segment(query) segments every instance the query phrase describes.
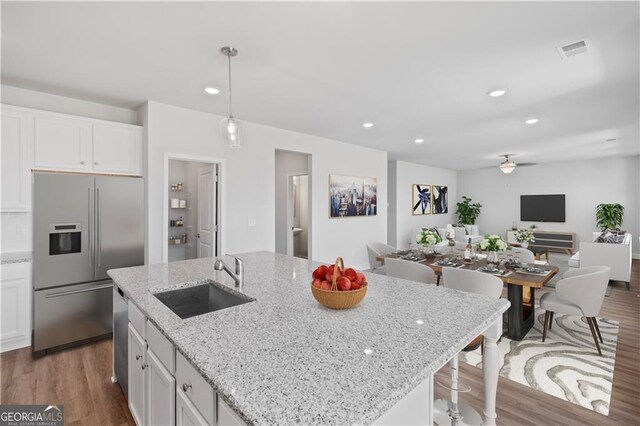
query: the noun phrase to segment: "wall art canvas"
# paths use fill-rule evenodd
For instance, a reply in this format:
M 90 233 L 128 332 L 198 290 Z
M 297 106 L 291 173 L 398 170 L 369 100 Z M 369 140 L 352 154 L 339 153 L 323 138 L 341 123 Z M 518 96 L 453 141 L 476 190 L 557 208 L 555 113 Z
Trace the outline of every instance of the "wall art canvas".
M 432 211 L 433 214 L 443 214 L 448 213 L 448 187 L 446 186 L 432 185 L 431 189 Z
M 373 216 L 377 215 L 377 178 L 359 177 L 339 175 L 329 175 L 330 217 L 333 218 L 359 216 Z
M 431 214 L 431 185 L 423 184 L 413 184 L 412 189 L 412 211 L 413 215 L 426 215 Z

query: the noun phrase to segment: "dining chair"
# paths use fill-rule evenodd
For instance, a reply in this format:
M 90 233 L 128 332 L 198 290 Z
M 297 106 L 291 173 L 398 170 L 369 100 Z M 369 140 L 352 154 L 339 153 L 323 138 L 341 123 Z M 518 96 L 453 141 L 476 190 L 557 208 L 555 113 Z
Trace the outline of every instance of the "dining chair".
M 602 356 L 600 343 L 604 343 L 599 328 L 596 317 L 600 313 L 609 281 L 611 270 L 609 266 L 593 266 L 570 270 L 565 273 L 560 281 L 556 282 L 555 291 L 543 294 L 539 302 L 541 308 L 545 310 L 545 315 L 543 328 L 542 343 L 546 338 L 547 329 L 552 329 L 554 312 L 585 317 L 587 321 L 599 355 Z
M 479 413 L 466 403 L 458 401 L 458 392 L 470 392 L 471 388 L 467 385 L 460 383 L 458 379 L 459 359 L 457 353 L 450 361 L 450 386 L 439 382 L 443 386 L 449 389 L 451 400 L 437 399 L 434 405 L 434 421 L 440 425 L 457 424 L 461 425 L 482 424 L 482 418 Z M 500 278 L 483 272 L 453 268 L 443 268 L 442 272 L 446 287 L 451 289 L 484 295 L 498 299 L 502 295 L 503 283 Z M 482 336 L 478 336 L 462 350 L 466 352 L 475 350 L 484 343 Z
M 533 252 L 532 251 L 525 248 L 519 247 L 512 247 L 512 253 L 518 255 L 520 263 L 530 264 L 534 264 L 535 262 L 535 256 Z
M 435 276 L 433 269 L 426 265 L 420 263 L 399 259 L 390 258 L 385 260 L 385 267 L 387 276 L 423 283 L 432 284 Z
M 376 258 L 379 256 L 385 256 L 390 254 L 396 251 L 396 248 L 384 243 L 375 242 L 371 242 L 367 244 L 367 249 L 370 268 L 372 272 L 384 274 L 384 263 L 377 260 Z

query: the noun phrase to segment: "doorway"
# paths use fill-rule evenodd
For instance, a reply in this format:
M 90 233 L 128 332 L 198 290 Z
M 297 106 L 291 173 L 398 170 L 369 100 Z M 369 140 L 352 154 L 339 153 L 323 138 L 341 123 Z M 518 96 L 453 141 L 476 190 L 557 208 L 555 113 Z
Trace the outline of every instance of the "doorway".
M 167 231 L 165 242 L 167 255 L 166 260 L 170 262 L 175 261 L 218 256 L 219 251 L 218 236 L 219 187 L 219 165 L 214 163 L 169 158 L 168 163 L 168 182 L 167 223 L 165 224 Z
M 312 187 L 311 154 L 280 150 L 276 150 L 275 155 L 275 252 L 302 258 L 312 259 Z

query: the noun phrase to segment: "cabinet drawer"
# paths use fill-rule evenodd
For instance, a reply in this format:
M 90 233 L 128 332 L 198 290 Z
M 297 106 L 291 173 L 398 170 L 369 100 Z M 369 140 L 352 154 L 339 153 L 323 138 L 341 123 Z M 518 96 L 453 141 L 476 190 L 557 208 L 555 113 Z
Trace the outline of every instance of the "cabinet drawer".
M 128 304 L 128 317 L 129 321 L 133 326 L 143 340 L 146 340 L 146 318 L 144 315 L 130 300 Z
M 245 422 L 219 397 L 218 398 L 218 426 L 245 426 Z
M 172 376 L 175 374 L 175 350 L 173 345 L 151 322 L 147 320 L 147 324 L 146 337 L 148 346 L 152 350 L 159 360 Z
M 216 417 L 215 408 L 215 395 L 212 388 L 181 353 L 176 351 L 176 384 L 184 393 L 206 420 L 209 425 L 214 425 Z

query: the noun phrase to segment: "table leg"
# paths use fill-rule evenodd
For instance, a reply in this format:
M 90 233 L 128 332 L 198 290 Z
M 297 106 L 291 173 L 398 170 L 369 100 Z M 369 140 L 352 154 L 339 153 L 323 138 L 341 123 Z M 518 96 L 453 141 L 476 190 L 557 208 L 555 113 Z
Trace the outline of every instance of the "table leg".
M 499 373 L 499 356 L 497 342 L 502 333 L 502 320 L 500 317 L 492 326 L 483 333 L 484 339 L 483 362 L 482 360 L 483 370 L 483 375 L 485 403 L 483 412 L 485 418 L 484 425 L 495 425 L 497 416 L 496 411 L 496 398 Z
M 514 340 L 522 340 L 528 332 L 533 326 L 535 318 L 535 288 L 530 287 L 531 295 L 530 297 L 531 303 L 529 315 L 525 318 L 524 316 L 523 303 L 523 291 L 522 286 L 513 284 L 508 284 L 508 300 L 512 303 L 508 311 L 508 337 Z

